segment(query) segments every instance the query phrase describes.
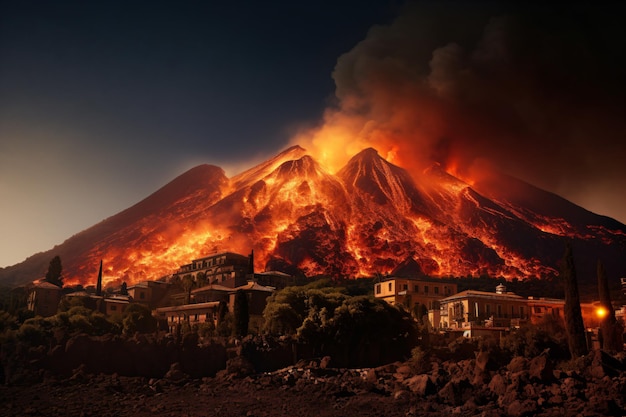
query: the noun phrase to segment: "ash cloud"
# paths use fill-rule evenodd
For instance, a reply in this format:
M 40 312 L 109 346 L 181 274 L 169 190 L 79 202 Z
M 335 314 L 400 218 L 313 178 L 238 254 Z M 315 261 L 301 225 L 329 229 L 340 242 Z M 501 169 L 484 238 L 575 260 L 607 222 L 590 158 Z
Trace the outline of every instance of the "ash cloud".
M 393 162 L 416 172 L 432 160 L 454 168 L 458 174 L 470 177 L 477 175 L 476 168 L 487 164 L 563 196 L 591 210 L 626 221 L 626 196 L 620 197 L 626 173 L 625 73 L 626 31 L 620 21 L 624 8 L 616 3 L 598 3 L 594 5 L 510 6 L 487 4 L 446 4 L 412 4 L 390 25 L 373 27 L 365 39 L 339 58 L 333 76 L 336 83 L 336 101 L 326 112 L 322 126 L 298 136 L 295 140 L 327 162 L 335 169 L 349 157 L 366 146 L 373 146 Z

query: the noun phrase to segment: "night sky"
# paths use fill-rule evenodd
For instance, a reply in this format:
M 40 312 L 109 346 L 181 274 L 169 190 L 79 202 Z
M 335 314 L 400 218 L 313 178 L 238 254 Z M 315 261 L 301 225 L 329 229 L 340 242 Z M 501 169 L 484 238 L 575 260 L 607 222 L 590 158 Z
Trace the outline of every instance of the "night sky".
M 612 1 L 547 7 L 468 2 L 335 1 L 297 2 L 105 1 L 0 1 L 0 267 L 15 264 L 136 203 L 184 171 L 201 163 L 219 165 L 231 176 L 297 142 L 321 155 L 328 143 L 339 143 L 350 154 L 365 146 L 374 146 L 393 162 L 406 167 L 414 160 L 434 160 L 468 175 L 486 163 L 563 196 L 592 211 L 626 222 L 625 34 L 623 7 Z

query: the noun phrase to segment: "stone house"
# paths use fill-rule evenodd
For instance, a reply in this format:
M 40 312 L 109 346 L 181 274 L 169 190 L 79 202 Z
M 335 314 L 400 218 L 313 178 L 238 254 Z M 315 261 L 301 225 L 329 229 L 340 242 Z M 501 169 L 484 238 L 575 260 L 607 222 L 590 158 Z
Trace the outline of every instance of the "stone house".
M 38 316 L 47 317 L 55 315 L 57 312 L 62 295 L 62 289 L 55 285 L 45 281 L 37 283 L 31 290 L 28 296 L 27 304 L 27 308 L 32 311 Z
M 438 280 L 432 280 L 424 278 L 388 277 L 374 285 L 374 295 L 392 305 L 400 304 L 403 305 L 410 311 L 418 304 L 424 305 L 429 310 L 437 308 L 440 300 L 457 292 L 457 285 L 453 283 L 449 283 Z
M 527 322 L 529 318 L 528 300 L 516 294 L 506 291 L 506 287 L 500 283 L 494 293 L 485 291 L 467 290 L 440 300 L 439 321 L 432 324 L 435 328 L 454 329 L 467 329 L 471 327 L 495 327 L 502 328 Z

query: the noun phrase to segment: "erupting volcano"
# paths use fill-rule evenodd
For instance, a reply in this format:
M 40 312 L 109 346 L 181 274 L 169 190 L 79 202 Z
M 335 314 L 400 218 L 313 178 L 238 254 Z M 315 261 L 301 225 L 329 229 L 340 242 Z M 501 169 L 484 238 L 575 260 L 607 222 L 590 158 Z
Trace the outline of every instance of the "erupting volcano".
M 548 276 L 556 273 L 566 240 L 574 243 L 581 279 L 593 279 L 596 260 L 601 258 L 610 274 L 626 274 L 626 226 L 612 219 L 594 214 L 559 197 L 511 177 L 493 172 L 475 181 L 463 181 L 434 163 L 417 175 L 387 161 L 372 147 L 355 154 L 337 173 L 329 172 L 300 146 L 293 146 L 267 161 L 231 178 L 220 168 L 208 164 L 193 168 L 134 206 L 72 237 L 50 251 L 32 256 L 22 263 L 2 270 L 0 279 L 7 284 L 20 284 L 42 277 L 51 257 L 58 254 L 62 258 L 66 283 L 93 284 L 101 258 L 104 262 L 104 282 L 110 284 L 158 278 L 172 273 L 181 265 L 216 251 L 255 252 L 256 270 L 279 269 L 311 275 L 323 274 L 350 277 L 388 273 L 401 263 L 413 260 L 425 274 L 436 276 L 490 275 L 508 277 Z

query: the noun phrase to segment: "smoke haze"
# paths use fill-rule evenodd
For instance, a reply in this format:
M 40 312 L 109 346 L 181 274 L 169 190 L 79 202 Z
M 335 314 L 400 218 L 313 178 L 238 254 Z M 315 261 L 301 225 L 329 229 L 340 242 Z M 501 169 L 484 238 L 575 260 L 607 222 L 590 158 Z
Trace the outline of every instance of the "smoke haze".
M 626 207 L 626 193 L 621 192 L 626 175 L 624 83 L 624 60 L 626 33 L 619 21 L 621 6 L 601 4 L 596 7 L 560 6 L 511 7 L 455 4 L 412 4 L 390 25 L 373 27 L 365 39 L 339 58 L 333 75 L 336 85 L 336 101 L 327 109 L 321 126 L 297 136 L 294 141 L 309 149 L 334 172 L 351 156 L 368 145 L 377 148 L 383 157 L 416 173 L 434 161 L 471 182 L 487 166 L 501 170 L 570 199 L 593 211 L 614 216 L 624 221 L 626 214 L 612 211 L 596 202 L 596 197 L 612 194 L 616 202 Z

